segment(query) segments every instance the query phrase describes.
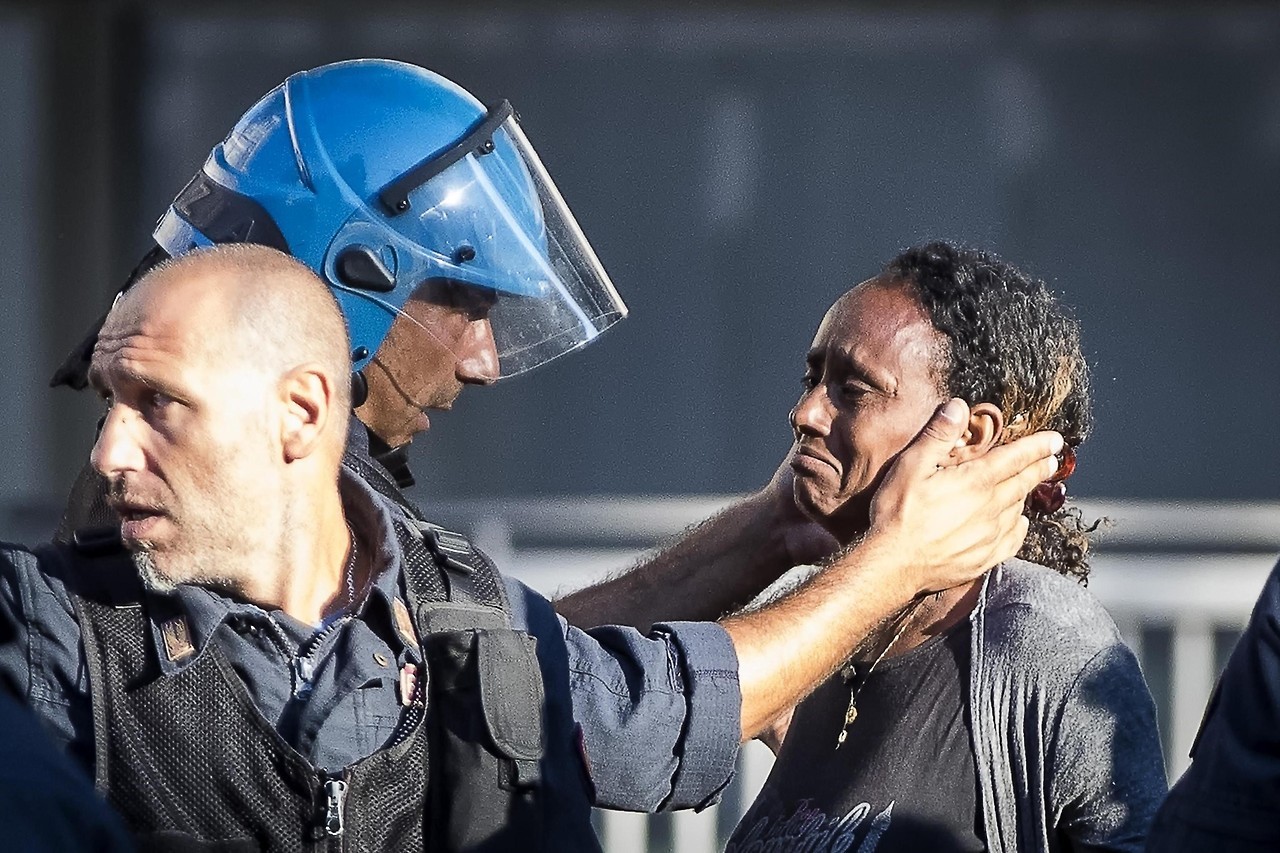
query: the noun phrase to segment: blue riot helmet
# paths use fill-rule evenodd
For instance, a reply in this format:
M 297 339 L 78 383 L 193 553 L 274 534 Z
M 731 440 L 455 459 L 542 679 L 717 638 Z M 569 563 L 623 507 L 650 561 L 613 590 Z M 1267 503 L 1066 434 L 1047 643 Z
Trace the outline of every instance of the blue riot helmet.
M 285 250 L 317 271 L 332 288 L 347 319 L 352 339 L 354 368 L 361 369 L 376 353 L 398 316 L 448 346 L 448 340 L 404 311 L 408 299 L 432 299 L 441 284 L 468 288 L 488 309 L 501 377 L 518 374 L 590 342 L 628 311 L 506 102 L 487 109 L 458 85 L 428 70 L 400 62 L 367 59 L 336 63 L 293 75 L 259 101 L 241 119 L 159 221 L 153 237 L 170 256 L 212 243 L 255 242 Z

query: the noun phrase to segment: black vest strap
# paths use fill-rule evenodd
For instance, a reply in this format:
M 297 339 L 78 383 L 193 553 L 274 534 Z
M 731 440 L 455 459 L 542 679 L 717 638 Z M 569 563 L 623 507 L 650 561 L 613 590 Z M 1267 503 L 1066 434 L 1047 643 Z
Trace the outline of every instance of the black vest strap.
M 385 497 L 402 507 L 415 519 L 422 520 L 422 515 L 418 509 L 399 489 L 387 470 L 359 452 L 348 449 L 344 453 L 342 464 L 356 474 L 365 482 Z
M 378 492 L 400 506 L 415 524 L 414 537 L 429 549 L 436 564 L 444 569 L 447 599 L 459 608 L 473 608 L 478 613 L 486 613 L 492 609 L 503 627 L 510 627 L 509 604 L 496 566 L 464 536 L 427 521 L 419 509 L 397 487 L 386 470 L 360 453 L 349 451 L 344 454 L 343 464 Z M 407 554 L 406 542 L 402 535 L 401 544 Z
M 543 754 L 543 715 L 545 694 L 536 654 L 536 641 L 529 634 L 512 630 L 509 600 L 495 564 L 463 535 L 426 521 L 419 509 L 399 490 L 387 471 L 358 452 L 346 451 L 342 463 L 375 489 L 404 509 L 410 521 L 396 526 L 407 576 L 419 578 L 408 589 L 435 590 L 441 580 L 445 585 L 444 593 L 423 601 L 410 591 L 410 605 L 430 636 L 426 647 L 435 651 L 432 673 L 448 681 L 454 678 L 459 667 L 473 667 L 476 693 L 492 745 L 510 763 L 502 776 L 512 790 L 531 790 L 539 783 L 540 761 Z M 461 764 L 475 763 L 473 755 L 454 759 Z M 459 713 L 475 713 L 474 700 Z M 455 788 L 460 782 L 454 777 L 445 784 Z M 434 707 L 446 714 L 444 699 Z M 455 728 L 464 724 L 455 718 L 451 724 Z
M 512 630 L 507 604 L 493 565 L 462 536 L 427 524 L 410 527 L 407 523 L 396 525 L 406 577 L 420 579 L 405 585 L 410 590 L 431 590 L 430 576 L 448 575 L 450 582 L 447 596 L 428 598 L 412 591 L 408 595 L 419 624 L 426 626 L 428 655 L 433 675 L 455 686 L 461 678 L 475 694 L 493 747 L 512 764 L 503 774 L 513 788 L 530 788 L 539 782 L 539 765 L 543 752 L 543 706 L 545 697 L 536 652 L 536 641 L 525 632 Z M 460 571 L 428 546 L 443 539 L 457 563 L 465 559 L 467 571 Z M 472 715 L 477 710 L 473 704 L 458 711 Z M 451 702 L 456 696 L 442 696 L 441 702 Z

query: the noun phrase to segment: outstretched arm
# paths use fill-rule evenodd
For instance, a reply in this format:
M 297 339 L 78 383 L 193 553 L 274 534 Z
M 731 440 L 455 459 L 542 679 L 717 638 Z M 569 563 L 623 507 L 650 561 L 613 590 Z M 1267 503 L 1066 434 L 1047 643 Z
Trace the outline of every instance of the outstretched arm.
M 715 620 L 740 609 L 792 567 L 818 562 L 837 551 L 836 540 L 802 514 L 793 499 L 789 453 L 768 485 L 686 532 L 678 539 L 623 574 L 555 600 L 556 610 L 572 624 L 584 628 L 607 624 L 629 625 L 645 632 L 655 622 Z M 1010 443 L 1011 453 L 999 453 L 988 463 L 978 459 L 958 467 L 967 474 L 958 477 L 943 498 L 954 504 L 936 506 L 937 551 L 929 559 L 943 564 L 952 558 L 949 548 L 961 546 L 968 531 L 956 527 L 987 509 L 987 482 L 1002 473 L 1009 475 L 1024 456 L 1016 453 L 1022 447 L 1030 454 L 1038 452 L 1046 438 L 1041 434 Z M 962 416 L 962 425 L 968 412 L 962 401 L 956 401 Z M 947 531 L 956 531 L 955 545 L 947 538 Z
M 897 460 L 872 501 L 870 530 L 861 540 L 830 559 L 823 570 L 787 596 L 760 610 L 723 619 L 738 656 L 742 701 L 742 740 L 753 738 L 840 666 L 855 646 L 879 622 L 918 595 L 965 583 L 1018 552 L 1028 527 L 1021 510 L 1028 491 L 1055 471 L 1063 440 L 1055 433 L 1040 433 L 992 450 L 986 456 L 959 466 L 940 468 L 968 423 L 968 410 L 961 400 L 944 405 Z
M 815 563 L 838 550 L 836 540 L 802 514 L 793 500 L 790 452 L 768 485 L 694 527 L 623 574 L 555 600 L 555 609 L 573 625 L 585 628 L 606 624 L 627 625 L 646 633 L 654 622 L 689 621 L 712 621 L 741 608 L 793 566 Z

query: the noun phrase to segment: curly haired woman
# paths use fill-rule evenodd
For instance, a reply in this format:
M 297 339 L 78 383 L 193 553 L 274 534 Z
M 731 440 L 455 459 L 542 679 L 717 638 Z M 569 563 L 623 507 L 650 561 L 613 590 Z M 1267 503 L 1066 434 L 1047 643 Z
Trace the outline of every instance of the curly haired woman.
M 1028 498 L 1029 534 L 1020 555 L 973 583 L 919 600 L 875 631 L 846 665 L 774 728 L 777 762 L 760 796 L 734 832 L 728 851 L 791 851 L 1055 853 L 1059 851 L 1139 851 L 1166 785 L 1153 704 L 1134 656 L 1101 606 L 1083 587 L 1089 572 L 1089 528 L 1065 498 L 1064 480 L 1091 425 L 1088 373 L 1076 325 L 1044 285 L 994 256 L 940 242 L 904 251 L 877 276 L 847 291 L 826 313 L 807 356 L 802 396 L 790 415 L 795 435 L 794 496 L 801 509 L 844 544 L 864 534 L 881 474 L 942 401 L 956 395 L 971 404 L 969 429 L 952 454 L 957 463 L 983 454 L 995 446 L 1041 428 L 1061 432 L 1069 449 L 1059 474 Z

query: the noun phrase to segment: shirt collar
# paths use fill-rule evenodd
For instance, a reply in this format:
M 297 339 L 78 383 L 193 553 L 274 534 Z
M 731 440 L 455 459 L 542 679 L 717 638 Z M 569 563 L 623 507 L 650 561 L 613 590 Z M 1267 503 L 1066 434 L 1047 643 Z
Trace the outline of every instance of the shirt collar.
M 161 672 L 168 677 L 177 674 L 201 658 L 217 629 L 228 619 L 241 614 L 249 614 L 261 618 L 266 612 L 256 605 L 230 597 L 207 587 L 191 584 L 181 584 L 171 593 L 146 592 L 148 617 Z M 369 549 L 373 559 L 374 580 L 357 609 L 357 615 L 368 622 L 375 611 L 382 617 L 373 621 L 392 625 L 394 600 L 400 595 L 401 557 L 395 527 L 396 522 L 408 523 L 401 508 L 375 491 L 358 476 L 343 467 L 340 471 L 339 487 L 346 516 L 362 547 Z
M 388 472 L 399 488 L 405 489 L 416 485 L 416 480 L 409 467 L 408 444 L 393 448 L 353 415 L 350 420 L 347 443 L 347 450 L 372 460 L 380 465 Z
M 401 557 L 395 523 L 407 523 L 403 510 L 393 502 L 378 493 L 362 479 L 344 466 L 341 470 L 340 487 L 348 520 L 364 548 L 372 548 L 374 580 L 367 599 L 360 606 L 361 614 L 371 605 L 386 607 L 389 614 L 392 603 L 399 593 L 399 581 L 401 574 Z

